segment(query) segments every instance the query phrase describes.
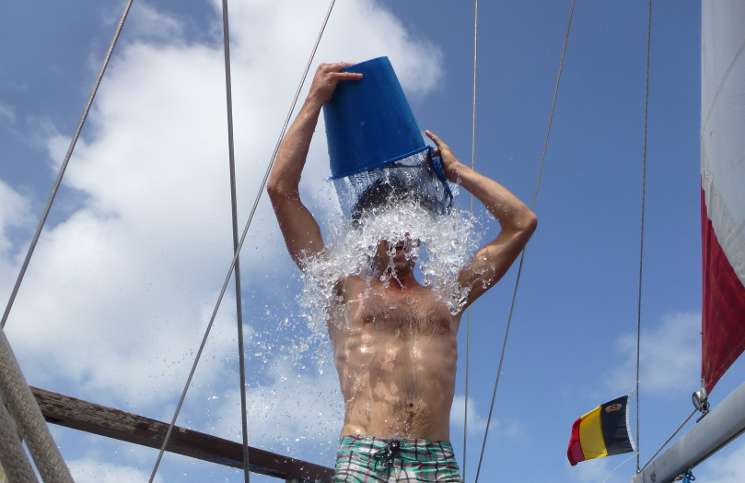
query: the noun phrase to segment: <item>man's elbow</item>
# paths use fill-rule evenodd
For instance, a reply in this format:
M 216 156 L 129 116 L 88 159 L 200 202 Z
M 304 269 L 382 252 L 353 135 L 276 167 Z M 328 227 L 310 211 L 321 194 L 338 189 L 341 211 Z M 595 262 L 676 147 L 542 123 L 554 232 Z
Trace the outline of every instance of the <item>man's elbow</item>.
M 295 196 L 297 192 L 296 188 L 293 190 L 280 180 L 271 178 L 267 181 L 266 190 L 271 200 L 273 200 Z
M 281 188 L 278 183 L 274 180 L 270 178 L 267 183 L 266 186 L 266 190 L 271 199 L 272 198 L 273 198 L 279 194 L 281 190 Z
M 519 226 L 518 230 L 530 236 L 534 233 L 538 225 L 538 219 L 536 214 L 529 208 L 525 208 L 524 212 L 520 218 Z

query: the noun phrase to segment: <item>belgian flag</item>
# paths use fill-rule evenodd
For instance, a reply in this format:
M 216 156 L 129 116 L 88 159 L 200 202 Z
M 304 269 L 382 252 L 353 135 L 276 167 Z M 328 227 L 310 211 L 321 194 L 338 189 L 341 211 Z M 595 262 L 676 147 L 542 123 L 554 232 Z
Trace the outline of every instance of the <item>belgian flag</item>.
M 567 451 L 569 462 L 573 466 L 579 462 L 591 459 L 632 452 L 634 449 L 628 429 L 628 396 L 622 396 L 595 408 L 582 416 L 574 422 Z

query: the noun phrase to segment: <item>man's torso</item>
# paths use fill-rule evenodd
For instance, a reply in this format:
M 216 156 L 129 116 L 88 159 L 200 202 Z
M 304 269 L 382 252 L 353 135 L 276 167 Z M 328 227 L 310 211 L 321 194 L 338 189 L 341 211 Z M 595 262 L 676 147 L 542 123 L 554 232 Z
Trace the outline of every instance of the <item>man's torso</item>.
M 454 389 L 457 355 L 457 332 L 459 317 L 451 315 L 446 305 L 440 301 L 430 289 L 418 286 L 404 289 L 385 287 L 377 282 L 370 285 L 358 278 L 349 278 L 344 284 L 344 303 L 333 311 L 329 329 L 335 352 L 335 361 L 345 402 L 346 412 L 342 435 L 363 434 L 386 438 L 418 438 L 436 441 L 449 439 L 449 415 Z

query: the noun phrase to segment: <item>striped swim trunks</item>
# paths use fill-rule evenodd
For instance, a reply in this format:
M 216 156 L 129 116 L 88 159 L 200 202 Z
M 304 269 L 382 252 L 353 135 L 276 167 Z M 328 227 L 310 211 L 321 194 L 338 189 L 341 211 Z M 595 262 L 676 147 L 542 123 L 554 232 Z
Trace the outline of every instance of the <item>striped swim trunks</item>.
M 447 441 L 435 441 L 419 439 L 384 439 L 370 436 L 356 435 L 350 435 L 342 437 L 337 453 L 334 483 L 347 482 L 361 483 L 374 482 L 462 482 L 451 444 Z

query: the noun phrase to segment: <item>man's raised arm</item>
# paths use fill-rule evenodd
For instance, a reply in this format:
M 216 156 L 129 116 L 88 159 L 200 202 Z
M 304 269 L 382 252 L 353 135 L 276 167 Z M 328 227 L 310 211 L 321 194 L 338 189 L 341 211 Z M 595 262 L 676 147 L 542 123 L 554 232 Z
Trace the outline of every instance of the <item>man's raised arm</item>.
M 496 181 L 480 174 L 458 160 L 447 145 L 436 135 L 430 131 L 426 131 L 427 136 L 435 142 L 442 158 L 444 167 L 449 179 L 460 184 L 482 202 L 485 206 L 500 222 L 501 231 L 495 239 L 480 249 L 474 257 L 459 273 L 460 286 L 471 288 L 464 309 L 500 280 L 525 246 L 537 227 L 537 216 L 520 200 Z
M 302 171 L 306 161 L 310 143 L 322 106 L 331 99 L 336 85 L 340 81 L 361 79 L 361 74 L 341 72 L 348 64 L 344 63 L 320 65 L 315 75 L 307 98 L 298 115 L 284 137 L 267 184 L 267 189 L 284 238 L 289 252 L 295 262 L 302 268 L 301 262 L 306 257 L 315 255 L 325 249 L 318 224 L 309 211 L 300 200 L 299 185 Z

